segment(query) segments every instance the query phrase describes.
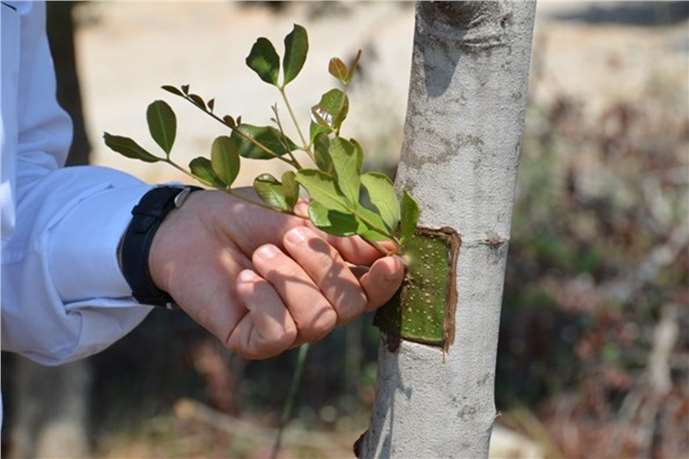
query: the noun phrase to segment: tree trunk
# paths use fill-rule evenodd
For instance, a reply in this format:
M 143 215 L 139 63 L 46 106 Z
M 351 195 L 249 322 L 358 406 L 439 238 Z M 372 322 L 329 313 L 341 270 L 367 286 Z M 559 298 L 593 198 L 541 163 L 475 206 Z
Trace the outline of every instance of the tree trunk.
M 421 204 L 421 226 L 436 228 L 450 226 L 461 234 L 462 240 L 456 275 L 458 295 L 455 320 L 455 339 L 445 356 L 441 348 L 403 341 L 395 353 L 382 344 L 379 350 L 377 390 L 371 425 L 361 442 L 360 457 L 443 458 L 479 458 L 488 456 L 491 431 L 496 414 L 494 402 L 494 381 L 500 311 L 520 148 L 526 109 L 529 66 L 535 2 L 439 2 L 417 4 L 412 67 L 403 151 L 396 184 L 410 191 Z

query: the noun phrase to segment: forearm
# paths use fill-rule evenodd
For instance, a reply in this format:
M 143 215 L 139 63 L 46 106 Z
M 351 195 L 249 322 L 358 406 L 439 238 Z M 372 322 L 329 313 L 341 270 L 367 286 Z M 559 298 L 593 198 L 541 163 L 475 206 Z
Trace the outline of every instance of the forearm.
M 81 167 L 55 170 L 45 174 L 25 174 L 17 179 L 17 222 L 13 237 L 3 245 L 2 294 L 2 349 L 21 353 L 44 364 L 53 364 L 75 359 L 99 351 L 127 333 L 143 319 L 150 308 L 138 305 L 131 297 L 131 292 L 118 267 L 116 255 L 117 244 L 131 217 L 131 209 L 150 186 L 128 175 L 109 169 L 94 167 Z

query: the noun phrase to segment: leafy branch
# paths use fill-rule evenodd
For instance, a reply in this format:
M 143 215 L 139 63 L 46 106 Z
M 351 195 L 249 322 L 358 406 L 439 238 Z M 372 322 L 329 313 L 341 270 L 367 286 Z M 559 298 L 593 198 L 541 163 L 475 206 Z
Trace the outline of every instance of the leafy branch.
M 341 127 L 349 111 L 349 100 L 346 91 L 358 66 L 361 50 L 349 66 L 336 56 L 329 61 L 328 71 L 340 84 L 342 88 L 332 88 L 321 95 L 319 102 L 311 107 L 308 139 L 303 133 L 285 89 L 297 77 L 304 65 L 308 51 L 308 35 L 303 27 L 295 24 L 293 30 L 284 38 L 285 52 L 282 62 L 282 82 L 280 82 L 280 58 L 272 43 L 264 37 L 257 39 L 246 59 L 246 64 L 265 82 L 275 87 L 280 94 L 301 142 L 300 147 L 287 136 L 279 116 L 277 104 L 271 107 L 276 126 L 257 126 L 242 122 L 241 117 L 220 116 L 215 113 L 215 99 L 204 100 L 199 94 L 191 93 L 189 85 L 176 86 L 164 85 L 162 89 L 187 101 L 231 131 L 230 136 L 217 136 L 211 144 L 209 158 L 201 156 L 193 159 L 186 169 L 171 158 L 177 131 L 177 120 L 173 109 L 164 101 L 156 100 L 147 107 L 146 117 L 151 137 L 163 152 L 162 156 L 155 155 L 130 138 L 104 133 L 104 141 L 109 148 L 127 157 L 151 163 L 163 162 L 208 187 L 223 191 L 252 205 L 308 219 L 318 228 L 327 233 L 338 236 L 360 236 L 385 255 L 402 252 L 415 231 L 419 215 L 418 205 L 405 190 L 399 200 L 391 179 L 380 172 L 362 172 L 364 150 L 356 140 L 341 137 Z M 245 159 L 259 160 L 278 159 L 295 168 L 282 174 L 280 181 L 269 173 L 263 173 L 254 178 L 253 187 L 262 202 L 256 202 L 234 191 L 232 187 L 240 171 L 241 164 Z M 281 434 L 289 419 L 308 348 L 305 344 L 300 350 L 297 367 L 282 417 L 273 455 L 279 450 Z M 294 213 L 294 208 L 299 199 L 300 189 L 305 190 L 309 198 L 308 218 Z M 298 151 L 305 152 L 316 168 L 304 168 L 295 156 Z M 391 252 L 382 245 L 387 240 L 396 248 Z M 369 200 L 361 202 L 364 190 Z
M 246 59 L 246 64 L 265 82 L 275 87 L 280 94 L 302 145 L 297 144 L 288 137 L 279 116 L 277 104 L 271 107 L 277 127 L 251 125 L 229 115 L 221 116 L 215 113 L 215 99 L 206 100 L 191 91 L 189 85 L 176 86 L 166 85 L 161 88 L 187 101 L 231 131 L 230 136 L 218 136 L 210 147 L 210 158 L 195 157 L 186 168 L 170 159 L 178 127 L 174 110 L 164 101 L 158 100 L 149 105 L 146 114 L 150 135 L 164 153 L 163 157 L 153 154 L 129 138 L 105 133 L 105 143 L 113 150 L 125 156 L 148 162 L 164 162 L 206 186 L 224 191 L 251 204 L 293 215 L 302 188 L 308 194 L 310 202 L 308 217 L 315 226 L 328 233 L 339 236 L 360 236 L 385 254 L 390 254 L 380 243 L 389 240 L 395 245 L 394 254 L 403 251 L 404 243 L 414 231 L 418 220 L 418 207 L 412 197 L 405 191 L 400 202 L 390 178 L 378 172 L 362 172 L 364 150 L 357 140 L 341 136 L 342 125 L 349 111 L 349 100 L 346 91 L 358 66 L 361 50 L 349 66 L 336 56 L 329 61 L 328 71 L 342 87 L 329 89 L 310 110 L 311 119 L 307 138 L 301 129 L 285 88 L 297 77 L 304 65 L 309 48 L 307 31 L 297 24 L 284 39 L 285 51 L 282 62 L 272 43 L 264 37 L 257 39 Z M 295 169 L 285 172 L 279 180 L 265 172 L 254 179 L 253 186 L 262 203 L 256 202 L 232 191 L 232 187 L 244 159 L 264 160 L 277 158 Z M 305 153 L 314 164 L 316 168 L 304 168 L 296 156 L 299 151 Z M 364 190 L 368 197 L 367 205 L 361 199 Z

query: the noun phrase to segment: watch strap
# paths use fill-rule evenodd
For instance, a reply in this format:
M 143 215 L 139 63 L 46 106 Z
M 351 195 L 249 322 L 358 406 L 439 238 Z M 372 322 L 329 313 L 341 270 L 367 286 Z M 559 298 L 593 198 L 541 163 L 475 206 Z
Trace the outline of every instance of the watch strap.
M 122 240 L 120 256 L 122 272 L 132 291 L 132 295 L 142 304 L 163 307 L 170 309 L 175 308 L 173 298 L 166 292 L 158 288 L 152 280 L 149 268 L 149 256 L 153 240 L 156 233 L 166 216 L 174 209 L 181 206 L 184 200 L 190 193 L 202 189 L 197 187 L 160 186 L 149 190 L 132 210 L 132 219 Z

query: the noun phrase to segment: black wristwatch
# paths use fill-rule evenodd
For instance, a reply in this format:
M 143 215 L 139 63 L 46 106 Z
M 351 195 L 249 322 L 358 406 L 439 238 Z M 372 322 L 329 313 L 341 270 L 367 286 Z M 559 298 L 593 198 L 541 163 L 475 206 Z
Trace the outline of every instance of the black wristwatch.
M 171 296 L 166 292 L 158 288 L 152 280 L 149 269 L 149 255 L 153 239 L 159 227 L 170 211 L 181 206 L 190 193 L 201 190 L 201 188 L 189 186 L 158 186 L 147 192 L 132 210 L 132 219 L 121 241 L 118 254 L 122 272 L 131 289 L 136 300 L 143 304 L 174 309 L 175 305 Z

